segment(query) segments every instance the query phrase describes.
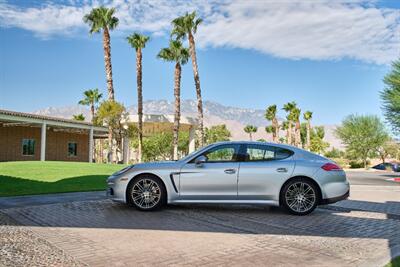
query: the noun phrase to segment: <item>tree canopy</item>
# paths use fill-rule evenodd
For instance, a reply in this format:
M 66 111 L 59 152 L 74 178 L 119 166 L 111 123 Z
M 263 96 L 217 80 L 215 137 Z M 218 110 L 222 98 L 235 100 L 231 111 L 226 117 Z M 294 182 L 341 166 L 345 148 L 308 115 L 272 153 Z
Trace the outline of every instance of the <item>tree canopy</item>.
M 223 125 L 218 125 L 212 126 L 209 128 L 205 128 L 205 132 L 206 144 L 211 144 L 216 142 L 225 141 L 229 141 L 231 136 L 231 134 L 229 130 L 227 128 L 225 124 L 221 124 Z
M 115 8 L 107 8 L 103 6 L 101 6 L 97 8 L 93 8 L 90 13 L 85 15 L 83 19 L 85 23 L 89 24 L 90 28 L 90 33 L 97 33 L 101 31 L 102 30 L 111 30 L 115 29 L 118 25 L 119 21 L 117 17 L 114 16 L 115 10 Z
M 386 120 L 389 122 L 395 132 L 400 133 L 400 59 L 392 63 L 392 70 L 384 77 L 384 81 L 385 87 L 381 94 L 381 98 L 383 103 L 382 106 Z
M 388 140 L 389 136 L 383 124 L 377 116 L 371 115 L 350 115 L 344 119 L 341 126 L 337 127 L 335 133 L 342 141 L 342 142 L 346 147 L 346 152 L 354 158 L 363 160 L 365 168 L 366 167 L 368 158 L 376 156 L 377 149 L 384 144 Z
M 136 33 L 134 33 L 126 38 L 128 42 L 136 51 L 139 49 L 145 48 L 146 43 L 149 41 L 150 37 L 139 33 L 134 32 Z

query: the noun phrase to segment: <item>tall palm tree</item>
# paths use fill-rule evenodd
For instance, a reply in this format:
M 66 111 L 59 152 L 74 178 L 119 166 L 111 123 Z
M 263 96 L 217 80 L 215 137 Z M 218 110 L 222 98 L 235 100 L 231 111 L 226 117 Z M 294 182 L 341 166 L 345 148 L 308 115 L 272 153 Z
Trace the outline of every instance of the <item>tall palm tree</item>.
M 142 49 L 145 48 L 146 42 L 148 42 L 151 37 L 137 33 L 135 33 L 127 37 L 128 43 L 135 49 L 136 53 L 136 63 L 137 85 L 137 90 L 138 112 L 137 110 L 138 116 L 138 159 L 140 163 L 142 160 L 142 154 L 143 132 L 143 106 L 142 83 Z
M 301 110 L 297 107 L 292 110 L 292 119 L 295 124 L 295 129 L 294 142 L 295 146 L 299 147 L 301 142 L 301 136 L 300 131 L 301 127 L 300 120 Z
M 248 126 L 244 127 L 244 131 L 249 134 L 250 141 L 252 141 L 252 134 L 257 132 L 257 127 L 252 125 L 246 125 Z
M 85 23 L 89 24 L 90 28 L 90 33 L 97 33 L 103 30 L 103 45 L 105 65 L 106 75 L 108 94 L 108 99 L 112 101 L 114 100 L 114 93 L 112 73 L 111 54 L 110 35 L 110 31 L 116 28 L 119 22 L 118 18 L 114 16 L 115 8 L 107 8 L 101 5 L 100 7 L 92 9 L 90 13 L 85 15 L 83 19 Z M 113 131 L 111 126 L 109 124 L 108 129 L 109 154 L 111 159 L 113 158 Z
M 202 19 L 197 17 L 196 12 L 191 13 L 187 13 L 183 16 L 177 18 L 172 21 L 173 29 L 171 35 L 176 37 L 179 40 L 187 38 L 189 42 L 189 47 L 192 64 L 193 71 L 196 90 L 199 127 L 199 132 L 200 136 L 199 145 L 203 147 L 205 139 L 203 124 L 203 108 L 201 91 L 199 73 L 197 62 L 194 34 L 197 32 L 197 28 L 200 23 L 202 23 Z
M 177 40 L 171 40 L 168 48 L 162 48 L 157 57 L 160 59 L 171 62 L 175 62 L 175 68 L 174 79 L 175 83 L 174 86 L 175 106 L 175 110 L 173 132 L 173 156 L 174 160 L 178 160 L 178 144 L 180 121 L 180 94 L 181 72 L 181 66 L 187 63 L 189 59 L 190 54 L 188 49 L 183 46 L 181 41 Z
M 90 107 L 92 119 L 92 123 L 94 123 L 95 119 L 96 106 L 99 102 L 102 97 L 102 95 L 97 88 L 93 88 L 95 89 L 91 89 L 84 91 L 84 98 L 78 102 L 81 105 L 91 106 Z
M 285 104 L 284 105 L 283 110 L 284 110 L 288 113 L 286 117 L 286 118 L 288 122 L 287 134 L 286 139 L 288 145 L 292 144 L 292 134 L 293 118 L 292 120 L 293 114 L 292 112 L 297 106 L 296 102 L 292 101 Z
M 275 143 L 275 137 L 276 139 L 275 134 L 275 130 L 273 126 L 271 125 L 265 127 L 265 131 L 270 134 L 272 134 L 272 138 Z
M 287 135 L 286 134 L 286 138 L 280 138 L 282 143 L 286 142 L 287 143 L 289 142 L 287 141 L 288 135 L 288 125 L 289 125 L 288 121 L 283 121 L 280 126 L 280 129 L 284 131 L 286 131 Z
M 271 105 L 266 109 L 265 118 L 270 121 L 271 121 L 273 130 L 272 132 L 273 142 L 277 142 L 279 139 L 279 126 L 278 121 L 276 117 L 277 111 L 277 106 L 275 105 Z
M 306 149 L 308 150 L 310 149 L 311 139 L 311 121 L 313 113 L 311 111 L 307 111 L 303 114 L 303 118 L 306 120 L 307 124 L 306 143 Z

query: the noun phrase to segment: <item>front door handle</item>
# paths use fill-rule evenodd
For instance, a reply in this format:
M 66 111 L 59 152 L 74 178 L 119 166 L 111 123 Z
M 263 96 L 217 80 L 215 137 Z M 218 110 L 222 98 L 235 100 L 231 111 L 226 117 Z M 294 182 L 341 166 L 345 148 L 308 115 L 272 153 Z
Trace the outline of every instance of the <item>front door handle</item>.
M 236 170 L 234 169 L 225 169 L 224 172 L 228 174 L 232 174 L 236 173 Z
M 277 172 L 285 172 L 289 171 L 285 168 L 277 168 L 277 170 L 276 168 Z

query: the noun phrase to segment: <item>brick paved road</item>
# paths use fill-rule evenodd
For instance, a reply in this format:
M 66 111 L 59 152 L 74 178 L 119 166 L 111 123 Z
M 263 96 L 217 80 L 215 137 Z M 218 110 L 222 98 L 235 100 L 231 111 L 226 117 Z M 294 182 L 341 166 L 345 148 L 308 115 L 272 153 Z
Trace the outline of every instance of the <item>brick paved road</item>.
M 50 243 L 63 250 L 80 262 L 93 266 L 144 266 L 148 265 L 167 266 L 227 265 L 240 266 L 247 265 L 290 266 L 382 266 L 392 256 L 400 254 L 400 187 L 352 186 L 352 200 L 344 201 L 334 205 L 321 207 L 309 216 L 300 217 L 288 215 L 278 209 L 258 206 L 215 206 L 209 205 L 187 206 L 171 206 L 159 212 L 140 212 L 121 204 L 117 204 L 107 200 L 85 201 L 9 208 L 1 210 Z

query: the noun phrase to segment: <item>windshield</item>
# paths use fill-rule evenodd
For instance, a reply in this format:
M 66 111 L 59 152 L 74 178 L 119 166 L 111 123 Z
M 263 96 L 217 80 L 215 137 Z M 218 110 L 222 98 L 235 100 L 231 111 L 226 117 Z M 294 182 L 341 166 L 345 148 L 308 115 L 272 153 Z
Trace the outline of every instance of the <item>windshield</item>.
M 208 145 L 204 147 L 198 149 L 190 153 L 184 157 L 179 160 L 180 161 L 185 161 L 187 160 L 197 153 L 206 149 L 212 146 L 212 144 Z

